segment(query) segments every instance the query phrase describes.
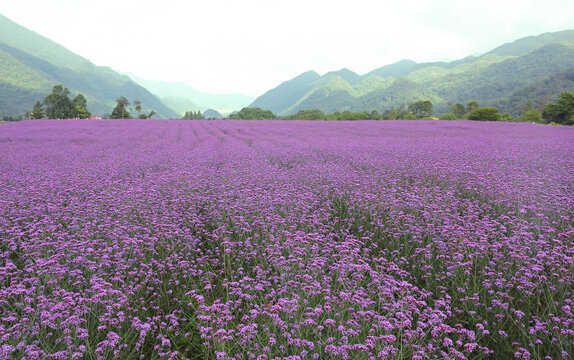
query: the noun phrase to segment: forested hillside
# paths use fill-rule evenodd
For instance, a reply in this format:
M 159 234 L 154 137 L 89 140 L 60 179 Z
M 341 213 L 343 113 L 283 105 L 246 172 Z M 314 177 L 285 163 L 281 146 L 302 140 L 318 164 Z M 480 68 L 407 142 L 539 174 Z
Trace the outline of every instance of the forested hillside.
M 554 99 L 561 91 L 574 90 L 569 80 L 569 72 L 574 66 L 574 29 L 520 39 L 514 42 L 502 45 L 478 57 L 471 56 L 452 62 L 417 63 L 410 60 L 404 60 L 378 68 L 361 76 L 347 69 L 328 73 L 322 76 L 312 70 L 269 90 L 250 105 L 270 110 L 279 115 L 295 114 L 300 110 L 317 109 L 327 112 L 348 110 L 353 111 L 377 110 L 381 112 L 387 109 L 404 107 L 417 100 L 432 100 L 436 112 L 446 112 L 450 104 L 477 101 L 484 105 L 497 106 L 501 112 L 508 112 L 515 116 L 520 115 L 525 105 L 532 102 L 542 111 L 543 106 Z

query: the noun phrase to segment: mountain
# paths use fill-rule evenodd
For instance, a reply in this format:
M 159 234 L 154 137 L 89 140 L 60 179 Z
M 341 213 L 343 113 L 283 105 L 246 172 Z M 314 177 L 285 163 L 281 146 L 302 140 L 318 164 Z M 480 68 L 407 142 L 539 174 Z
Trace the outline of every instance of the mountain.
M 509 97 L 501 99 L 495 106 L 499 108 L 503 108 L 510 113 L 519 113 L 523 112 L 526 104 L 530 100 L 535 108 L 542 111 L 546 105 L 554 101 L 557 94 L 567 91 L 574 91 L 574 67 L 562 72 L 553 75 L 543 80 L 532 83 L 521 89 L 516 91 Z
M 228 113 L 234 110 L 240 109 L 250 104 L 256 98 L 238 93 L 232 94 L 212 94 L 201 92 L 194 88 L 182 82 L 168 82 L 145 79 L 131 73 L 127 73 L 127 75 L 135 82 L 144 87 L 159 97 L 168 106 L 182 115 L 186 112 L 199 110 L 214 109 L 219 112 Z
M 400 61 L 393 64 L 383 66 L 372 71 L 365 75 L 367 76 L 376 75 L 383 78 L 392 77 L 397 78 L 406 75 L 412 71 L 416 69 L 419 64 L 411 60 L 405 59 Z
M 72 94 L 82 93 L 86 97 L 89 111 L 99 115 L 111 112 L 115 105 L 115 101 L 120 95 L 132 100 L 137 99 L 141 101 L 144 113 L 154 109 L 157 117 L 170 118 L 179 116 L 147 90 L 123 75 L 118 74 L 108 67 L 96 66 L 88 60 L 52 41 L 15 23 L 4 16 L 0 14 L 0 113 L 7 115 L 21 114 L 31 109 L 36 100 L 41 100 L 50 93 L 54 84 L 61 84 L 69 89 Z
M 259 97 L 250 105 L 270 110 L 279 115 L 295 114 L 300 110 L 319 109 L 326 112 L 349 110 L 354 111 L 376 110 L 380 112 L 392 108 L 399 108 L 417 100 L 432 100 L 436 113 L 448 111 L 448 103 L 477 101 L 483 105 L 497 106 L 503 112 L 510 112 L 517 117 L 529 100 L 536 104 L 546 103 L 558 95 L 559 91 L 574 90 L 567 79 L 574 64 L 574 29 L 528 37 L 500 46 L 480 56 L 470 56 L 451 62 L 418 63 L 406 59 L 371 71 L 364 75 L 359 75 L 347 69 L 327 73 L 322 76 L 311 70 L 283 83 Z M 543 94 L 533 90 L 529 86 L 542 87 L 546 90 Z
M 205 119 L 222 119 L 223 117 L 223 115 L 216 110 L 212 109 L 206 109 L 202 115 Z
M 315 86 L 314 82 L 322 77 L 314 71 L 309 71 L 304 73 L 303 73 L 292 79 L 284 82 L 274 89 L 268 91 L 253 101 L 250 107 L 259 107 L 272 110 L 276 114 L 283 114 L 296 102 Z
M 547 33 L 536 36 L 531 36 L 519 39 L 513 42 L 504 44 L 496 48 L 489 52 L 500 56 L 520 56 L 525 55 L 541 47 L 551 44 L 558 43 L 573 46 L 574 42 L 573 36 L 572 34 L 573 30 L 569 30 L 552 33 Z

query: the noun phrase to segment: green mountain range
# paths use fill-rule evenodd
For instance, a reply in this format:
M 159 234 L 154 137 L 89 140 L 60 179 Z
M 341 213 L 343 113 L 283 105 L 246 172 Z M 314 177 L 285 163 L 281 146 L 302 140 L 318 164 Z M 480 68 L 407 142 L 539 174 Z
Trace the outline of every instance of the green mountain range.
M 23 27 L 0 15 L 0 115 L 18 115 L 30 110 L 35 100 L 42 100 L 56 84 L 63 84 L 72 94 L 83 93 L 87 100 L 89 111 L 96 115 L 110 114 L 118 97 L 123 96 L 131 101 L 138 99 L 142 104 L 142 112 L 155 111 L 158 117 L 179 118 L 184 112 L 211 109 L 226 113 L 248 106 L 270 110 L 279 115 L 295 114 L 300 110 L 319 109 L 325 112 L 386 110 L 404 107 L 417 100 L 432 100 L 436 114 L 449 111 L 449 104 L 477 101 L 483 106 L 497 106 L 501 112 L 508 112 L 515 116 L 520 115 L 528 103 L 541 110 L 562 91 L 574 91 L 574 30 L 570 30 L 527 37 L 500 46 L 480 56 L 471 56 L 452 62 L 417 63 L 408 59 L 377 68 L 364 75 L 360 75 L 346 68 L 321 75 L 314 71 L 308 71 L 268 91 L 256 99 L 240 94 L 214 95 L 200 92 L 187 84 L 146 80 L 131 74 L 120 74 L 107 67 L 101 67 L 38 34 Z
M 143 112 L 153 110 L 158 114 L 155 116 L 165 118 L 178 117 L 177 113 L 164 104 L 160 99 L 141 86 L 132 81 L 129 77 L 119 74 L 107 67 L 99 67 L 52 41 L 13 22 L 0 14 L 0 114 L 7 115 L 21 114 L 31 109 L 35 100 L 41 100 L 50 93 L 54 84 L 61 84 L 68 88 L 72 94 L 82 93 L 86 97 L 89 111 L 100 115 L 112 112 L 117 97 L 124 96 L 131 101 L 137 99 L 141 101 Z
M 300 110 L 320 109 L 325 112 L 344 111 L 384 110 L 401 107 L 418 100 L 432 100 L 437 113 L 448 111 L 448 104 L 477 101 L 482 105 L 497 106 L 501 112 L 508 112 L 516 116 L 521 114 L 526 104 L 530 101 L 540 110 L 562 91 L 573 91 L 572 78 L 574 71 L 574 29 L 528 37 L 500 46 L 478 57 L 472 56 L 452 62 L 419 63 L 409 60 L 404 60 L 378 68 L 362 76 L 346 69 L 328 73 L 322 76 L 313 71 L 306 72 L 268 91 L 255 100 L 250 106 L 270 110 L 279 115 L 295 114 Z

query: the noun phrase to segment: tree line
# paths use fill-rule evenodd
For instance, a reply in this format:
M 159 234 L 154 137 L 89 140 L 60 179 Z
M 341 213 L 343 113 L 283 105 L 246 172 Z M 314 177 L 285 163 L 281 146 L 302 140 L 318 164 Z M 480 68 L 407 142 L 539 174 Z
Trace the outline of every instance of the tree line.
M 187 111 L 182 118 L 182 120 L 200 120 L 204 119 L 204 117 L 200 110 L 196 111 Z
M 42 118 L 54 119 L 87 118 L 91 115 L 87 108 L 87 101 L 84 95 L 80 93 L 76 95 L 73 99 L 70 99 L 70 91 L 60 84 L 54 86 L 51 93 L 46 96 L 43 101 L 37 100 L 29 114 L 29 118 L 34 119 L 44 119 Z
M 510 121 L 544 123 L 551 123 L 567 125 L 574 125 L 574 92 L 562 92 L 554 103 L 548 104 L 542 113 L 534 108 L 534 104 L 530 101 L 526 103 L 522 115 L 516 118 L 508 113 L 501 114 L 496 107 L 482 106 L 476 101 L 469 102 L 466 106 L 461 103 L 447 104 L 451 111 L 442 114 L 437 118 L 431 117 L 433 113 L 433 103 L 429 100 L 415 101 L 407 106 L 403 105 L 398 108 L 386 109 L 381 115 L 377 110 L 358 112 L 353 112 L 348 110 L 325 113 L 318 109 L 301 110 L 294 114 L 281 117 L 274 114 L 270 111 L 254 107 L 245 108 L 229 117 L 235 119 L 259 120 L 263 119 L 306 120 L 408 120 L 423 119 L 458 120 L 499 121 Z
M 565 91 L 561 93 L 555 102 L 548 104 L 541 113 L 536 109 L 532 101 L 527 101 L 524 107 L 522 115 L 516 118 L 508 113 L 501 114 L 496 107 L 482 106 L 476 101 L 469 102 L 466 106 L 461 103 L 447 104 L 451 112 L 441 114 L 438 119 L 445 120 L 464 119 L 486 121 L 516 121 L 540 123 L 551 123 L 567 125 L 574 125 L 574 92 Z M 377 110 L 357 112 L 353 112 L 348 110 L 326 113 L 318 109 L 301 110 L 294 114 L 281 117 L 268 110 L 261 109 L 257 107 L 246 107 L 228 117 L 232 119 L 261 120 L 265 119 L 336 120 L 397 120 L 436 119 L 431 117 L 433 113 L 433 103 L 429 100 L 420 100 L 397 108 L 387 109 L 381 114 Z M 87 106 L 87 100 L 84 95 L 80 93 L 71 98 L 69 89 L 60 84 L 53 86 L 52 92 L 41 101 L 39 99 L 23 117 L 31 119 L 59 119 L 74 118 L 85 119 L 91 116 Z M 129 109 L 130 101 L 123 96 L 116 98 L 116 105 L 108 117 L 112 119 L 127 119 L 132 117 Z M 135 99 L 132 103 L 137 118 L 148 119 L 155 115 L 155 111 L 151 110 L 149 114 L 143 113 L 141 101 Z M 200 111 L 189 111 L 184 114 L 183 119 L 205 119 Z M 3 117 L 4 121 L 11 121 L 16 119 Z
M 30 111 L 24 115 L 25 118 L 34 119 L 87 119 L 92 115 L 88 109 L 87 104 L 87 100 L 84 95 L 80 93 L 70 99 L 70 90 L 61 84 L 53 85 L 52 92 L 45 97 L 42 101 L 37 100 Z M 116 105 L 109 116 L 104 116 L 113 119 L 127 119 L 132 117 L 128 108 L 130 104 L 129 100 L 123 96 L 116 98 Z M 142 108 L 141 101 L 137 100 L 133 100 L 134 109 L 137 113 L 137 117 L 141 119 L 148 119 L 157 113 L 151 109 L 150 114 L 142 113 Z

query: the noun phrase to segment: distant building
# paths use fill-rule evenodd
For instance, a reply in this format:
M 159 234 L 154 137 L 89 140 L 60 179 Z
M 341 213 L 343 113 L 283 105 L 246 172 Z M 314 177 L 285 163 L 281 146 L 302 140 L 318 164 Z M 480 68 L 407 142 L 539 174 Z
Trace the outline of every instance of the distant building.
M 95 115 L 91 115 L 90 114 L 89 119 L 102 119 L 102 117 L 100 116 Z

